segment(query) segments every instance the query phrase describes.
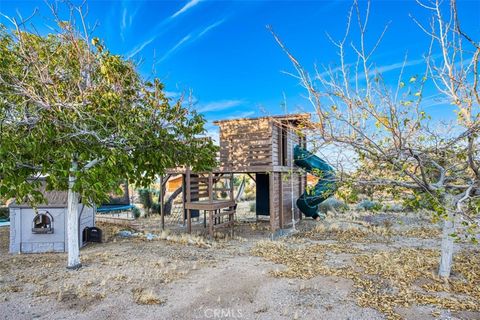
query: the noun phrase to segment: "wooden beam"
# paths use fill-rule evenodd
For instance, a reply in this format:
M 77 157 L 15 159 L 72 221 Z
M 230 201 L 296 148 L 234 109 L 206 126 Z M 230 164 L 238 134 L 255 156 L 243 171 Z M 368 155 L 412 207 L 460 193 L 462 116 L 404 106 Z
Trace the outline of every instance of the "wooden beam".
M 213 199 L 213 176 L 212 172 L 209 172 L 208 179 L 208 185 L 207 189 L 209 200 L 212 201 Z
M 183 224 L 185 227 L 185 212 L 186 194 L 186 177 L 183 173 L 182 176 L 182 212 L 182 218 Z
M 216 212 L 216 209 L 215 211 L 211 211 L 210 209 L 209 214 L 209 235 L 211 239 L 213 239 L 214 233 L 214 216 Z
M 233 173 L 230 173 L 230 200 L 234 201 L 234 177 Z
M 161 221 L 162 230 L 166 229 L 165 228 L 165 221 L 164 202 L 164 178 L 162 174 L 160 177 L 160 181 L 159 204 L 160 209 Z M 168 176 L 165 180 L 167 181 L 169 177 Z
M 279 222 L 280 228 L 284 229 L 284 214 L 283 195 L 283 188 L 282 173 L 279 173 L 279 190 L 280 188 L 279 197 L 279 203 L 280 207 L 279 214 Z M 292 191 L 293 193 L 293 190 Z
M 161 187 L 164 187 L 172 175 L 173 174 L 167 174 L 163 180 L 164 181 L 160 183 Z
M 299 174 L 299 192 L 298 197 L 300 197 L 303 193 L 305 189 L 306 185 L 306 176 Z M 299 220 L 302 220 L 302 213 L 297 207 L 297 209 L 299 216 Z M 305 184 L 304 182 L 305 180 Z
M 185 181 L 186 189 L 186 202 L 189 203 L 191 202 L 191 198 L 190 181 L 190 170 L 191 169 L 187 168 L 186 173 L 186 183 Z M 192 229 L 191 220 L 191 210 L 189 209 L 187 209 L 187 229 L 188 233 L 191 233 Z
M 274 188 L 273 190 L 274 182 L 274 174 L 273 172 L 269 172 L 269 204 L 270 226 L 272 231 L 275 231 L 275 222 L 274 224 L 275 219 L 274 200 Z

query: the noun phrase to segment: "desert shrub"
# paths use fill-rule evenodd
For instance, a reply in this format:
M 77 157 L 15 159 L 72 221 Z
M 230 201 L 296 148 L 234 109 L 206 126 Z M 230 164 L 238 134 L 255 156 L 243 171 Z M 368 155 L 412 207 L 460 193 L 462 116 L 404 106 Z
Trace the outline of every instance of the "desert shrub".
M 139 191 L 138 189 L 140 203 L 141 203 L 146 211 L 150 211 L 151 207 L 152 209 L 153 202 L 152 197 L 152 193 L 147 189 L 140 189 Z
M 154 213 L 160 213 L 160 204 L 158 203 L 153 203 L 151 206 L 151 211 Z
M 393 204 L 387 204 L 382 207 L 383 211 L 394 212 L 400 212 L 404 210 L 404 208 L 401 204 L 395 203 Z
M 0 219 L 4 219 L 9 218 L 9 211 L 8 207 L 0 207 Z
M 140 217 L 141 213 L 140 209 L 137 207 L 133 207 L 132 210 L 132 212 L 135 218 L 136 219 Z
M 344 211 L 349 209 L 348 205 L 344 202 L 335 198 L 332 197 L 327 199 L 319 205 L 319 211 L 326 213 L 326 212 L 331 211 Z
M 382 209 L 382 205 L 379 203 L 366 199 L 357 204 L 357 210 L 374 211 L 378 211 Z

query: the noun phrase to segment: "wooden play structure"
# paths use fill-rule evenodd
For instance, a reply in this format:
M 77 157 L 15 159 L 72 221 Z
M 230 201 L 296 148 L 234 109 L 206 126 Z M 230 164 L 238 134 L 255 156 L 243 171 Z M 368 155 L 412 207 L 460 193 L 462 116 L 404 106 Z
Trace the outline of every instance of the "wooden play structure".
M 230 227 L 233 233 L 234 219 L 236 207 L 233 190 L 233 174 L 247 174 L 256 182 L 256 212 L 257 218 L 261 217 L 269 219 L 271 231 L 289 227 L 301 218 L 301 213 L 295 205 L 296 199 L 302 195 L 306 186 L 306 178 L 294 164 L 293 157 L 293 150 L 295 145 L 306 146 L 305 138 L 297 132 L 302 124 L 310 120 L 310 114 L 286 115 L 243 119 L 223 120 L 214 122 L 219 128 L 219 167 L 205 173 L 192 172 L 187 168 L 177 168 L 168 171 L 166 176 L 161 177 L 162 186 L 172 177 L 180 174 L 182 178 L 184 218 L 186 222 L 188 232 L 192 231 L 192 217 L 198 217 L 203 211 L 204 217 L 204 228 L 208 225 L 209 233 L 212 237 L 216 229 L 222 227 Z M 159 199 L 162 219 L 162 227 L 164 227 L 164 196 L 161 192 Z M 228 197 L 219 198 L 215 197 L 221 192 Z

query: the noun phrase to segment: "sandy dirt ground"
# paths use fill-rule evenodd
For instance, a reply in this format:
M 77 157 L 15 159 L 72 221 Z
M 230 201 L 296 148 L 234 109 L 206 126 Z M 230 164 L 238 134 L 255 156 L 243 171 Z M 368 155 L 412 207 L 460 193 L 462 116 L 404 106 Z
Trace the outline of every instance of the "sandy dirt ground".
M 188 236 L 177 233 L 160 233 L 158 218 L 141 219 L 134 224 L 140 233 L 135 237 L 125 239 L 117 235 L 124 227 L 103 224 L 105 243 L 90 244 L 81 250 L 82 269 L 75 271 L 66 270 L 66 254 L 46 254 L 14 255 L 8 254 L 8 228 L 0 227 L 0 319 L 402 319 L 480 319 L 480 254 L 476 247 L 466 244 L 457 244 L 457 258 L 451 282 L 445 283 L 434 277 L 438 261 L 439 229 L 420 216 L 390 213 L 371 215 L 341 215 L 319 223 L 306 219 L 297 225 L 298 232 L 271 242 L 265 223 L 239 223 L 236 227 L 236 236 L 232 239 L 220 234 L 217 240 L 209 240 L 201 236 Z M 146 231 L 159 235 L 155 240 L 146 240 Z

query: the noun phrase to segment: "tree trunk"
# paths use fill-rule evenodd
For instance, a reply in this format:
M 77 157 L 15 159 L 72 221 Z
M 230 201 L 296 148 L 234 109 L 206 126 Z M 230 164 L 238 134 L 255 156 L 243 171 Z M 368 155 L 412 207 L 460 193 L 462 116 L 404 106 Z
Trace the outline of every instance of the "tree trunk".
M 447 279 L 450 275 L 452 266 L 453 259 L 454 243 L 454 238 L 450 235 L 455 232 L 455 202 L 452 196 L 447 196 L 446 203 L 446 208 L 448 215 L 444 222 L 442 234 L 441 250 L 441 254 L 439 272 L 439 276 Z
M 79 232 L 78 209 L 79 196 L 78 192 L 73 191 L 73 187 L 76 181 L 75 174 L 78 168 L 78 164 L 76 160 L 73 160 L 69 175 L 68 196 L 67 219 L 67 240 L 68 256 L 68 260 L 67 269 L 77 269 L 81 267 L 79 252 Z

